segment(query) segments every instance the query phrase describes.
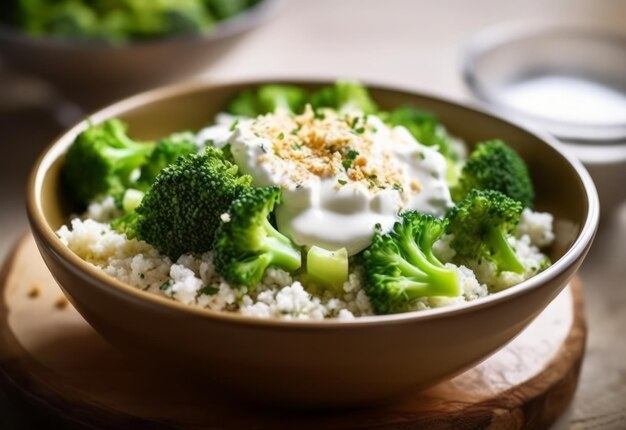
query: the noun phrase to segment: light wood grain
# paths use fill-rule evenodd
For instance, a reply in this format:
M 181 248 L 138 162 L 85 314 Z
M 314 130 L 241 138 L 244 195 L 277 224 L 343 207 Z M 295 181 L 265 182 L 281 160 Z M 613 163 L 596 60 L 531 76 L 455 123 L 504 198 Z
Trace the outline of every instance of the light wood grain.
M 87 423 L 108 428 L 121 428 L 128 425 L 160 428 L 231 429 L 286 428 L 316 429 L 365 428 L 393 429 L 398 428 L 427 429 L 436 428 L 473 429 L 477 428 L 528 429 L 546 428 L 565 410 L 574 393 L 584 349 L 586 331 L 580 286 L 574 285 L 568 288 L 513 342 L 480 365 L 448 382 L 421 393 L 416 393 L 382 407 L 338 412 L 299 412 L 258 408 L 225 398 L 208 388 L 194 386 L 193 381 L 185 380 L 147 363 L 131 363 L 101 338 L 64 299 L 62 292 L 51 277 L 37 251 L 32 237 L 28 235 L 19 242 L 0 279 L 2 302 L 0 309 L 0 379 L 9 390 L 28 399 L 37 406 L 82 424 Z

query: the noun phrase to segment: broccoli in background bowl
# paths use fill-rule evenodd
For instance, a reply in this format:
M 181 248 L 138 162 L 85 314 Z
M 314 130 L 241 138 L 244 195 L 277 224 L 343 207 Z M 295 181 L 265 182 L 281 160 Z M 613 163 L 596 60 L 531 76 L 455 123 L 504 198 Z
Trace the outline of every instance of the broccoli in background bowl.
M 71 102 L 87 112 L 118 99 L 165 84 L 190 78 L 203 72 L 228 52 L 254 29 L 262 25 L 281 11 L 284 0 L 185 0 L 181 1 L 161 0 L 4 0 L 0 2 L 0 50 L 3 64 L 8 70 L 44 81 L 61 99 Z M 25 14 L 23 5 L 29 5 L 30 15 Z M 201 10 L 197 14 L 190 11 Z
M 30 35 L 38 37 L 47 36 L 63 39 L 94 40 L 116 43 L 122 43 L 135 40 L 145 40 L 163 38 L 171 35 L 192 34 L 210 31 L 219 21 L 231 18 L 258 3 L 260 0 L 157 0 L 151 1 L 133 0 L 11 0 L 4 4 L 0 10 L 0 20 L 6 23 L 20 28 Z

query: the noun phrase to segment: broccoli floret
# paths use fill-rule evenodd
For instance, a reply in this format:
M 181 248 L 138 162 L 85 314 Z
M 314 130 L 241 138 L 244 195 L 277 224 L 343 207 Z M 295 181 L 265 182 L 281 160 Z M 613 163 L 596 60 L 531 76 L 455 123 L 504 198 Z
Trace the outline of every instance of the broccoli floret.
M 136 225 L 136 236 L 149 243 L 161 252 L 175 260 L 183 253 L 202 253 L 212 249 L 215 232 L 219 224 L 221 214 L 227 211 L 232 201 L 251 183 L 250 176 L 239 176 L 237 166 L 225 160 L 221 150 L 208 146 L 202 154 L 191 154 L 180 157 L 177 161 L 162 170 L 136 210 L 139 216 Z
M 286 85 L 277 85 L 271 84 L 258 87 L 255 91 L 249 90 L 242 92 L 229 103 L 227 110 L 231 114 L 240 116 L 253 117 L 260 115 L 279 111 L 291 113 L 296 113 L 301 112 L 307 97 L 306 92 L 302 89 L 294 86 Z
M 391 126 L 404 126 L 415 138 L 421 144 L 427 146 L 434 146 L 438 147 L 439 152 L 447 158 L 455 160 L 459 157 L 454 151 L 453 140 L 434 115 L 428 112 L 418 110 L 410 106 L 403 106 L 392 111 L 379 114 L 381 119 Z
M 251 187 L 242 193 L 232 204 L 228 212 L 228 216 L 220 225 L 215 236 L 214 259 L 216 269 L 221 276 L 234 285 L 246 286 L 253 289 L 260 283 L 267 268 L 271 266 L 275 266 L 290 272 L 297 270 L 301 265 L 301 251 L 289 239 L 274 228 L 268 218 L 274 207 L 280 201 L 281 195 L 280 189 L 276 187 Z
M 148 1 L 124 0 L 15 0 L 18 4 L 18 22 L 30 33 L 36 35 L 51 35 L 59 37 L 121 42 L 133 39 L 146 39 L 162 37 L 170 34 L 195 33 L 212 27 L 215 21 L 210 3 L 221 3 L 217 1 L 205 0 L 170 0 Z M 234 4 L 221 8 L 228 14 L 238 13 L 243 5 Z M 249 4 L 243 4 L 244 9 Z
M 492 140 L 478 144 L 475 150 L 470 155 L 462 170 L 458 183 L 452 190 L 452 197 L 455 202 L 460 202 L 472 189 L 485 190 L 496 190 L 515 200 L 521 202 L 524 207 L 531 207 L 534 199 L 534 188 L 526 164 L 518 154 L 501 140 Z
M 127 136 L 127 126 L 116 118 L 97 125 L 91 126 L 79 135 L 66 154 L 62 174 L 62 179 L 67 195 L 74 204 L 82 208 L 99 196 L 110 195 L 120 200 L 127 188 L 134 188 L 136 183 L 135 175 L 140 167 L 146 162 L 154 147 L 154 143 L 142 143 L 134 141 Z
M 401 107 L 389 112 L 381 112 L 379 115 L 381 119 L 391 126 L 404 126 L 415 138 L 420 143 L 427 146 L 433 146 L 437 147 L 439 152 L 446 158 L 447 166 L 446 180 L 450 186 L 455 186 L 457 182 L 460 171 L 460 156 L 454 139 L 440 123 L 434 115 L 428 112 L 418 110 L 410 106 Z
M 441 237 L 446 227 L 446 221 L 414 210 L 402 214 L 402 221 L 396 223 L 388 234 L 375 233 L 372 244 L 363 252 L 364 278 L 364 288 L 370 299 L 375 312 L 379 314 L 397 313 L 410 310 L 414 299 L 439 296 L 452 297 L 460 296 L 462 292 L 460 281 L 455 271 L 444 266 L 434 255 L 432 251 L 433 244 Z
M 448 213 L 447 218 L 449 223 L 446 232 L 455 236 L 450 245 L 456 252 L 456 258 L 480 261 L 484 259 L 493 262 L 499 272 L 505 271 L 514 272 L 519 274 L 524 273 L 525 269 L 507 240 L 507 235 L 511 233 L 519 221 L 523 207 L 521 203 L 508 197 L 500 192 L 492 190 L 472 190 L 463 200 Z
M 139 219 L 139 216 L 136 211 L 130 211 L 119 217 L 112 220 L 110 223 L 111 228 L 119 233 L 124 233 L 128 239 L 132 239 L 137 237 L 136 230 L 137 232 L 137 223 Z
M 326 107 L 335 109 L 341 112 L 359 111 L 365 114 L 371 114 L 375 113 L 379 110 L 369 94 L 367 88 L 358 82 L 352 81 L 338 81 L 332 86 L 324 87 L 312 95 L 310 101 L 314 109 Z
M 214 19 L 208 11 L 201 0 L 173 0 L 147 1 L 139 2 L 131 0 L 116 0 L 120 4 L 110 13 L 117 14 L 124 12 L 123 28 L 130 39 L 147 39 L 165 35 L 176 34 L 196 33 L 212 26 Z
M 207 7 L 216 18 L 222 20 L 230 18 L 240 13 L 244 10 L 257 4 L 260 0 L 204 0 Z
M 176 161 L 179 157 L 197 152 L 198 148 L 195 142 L 195 137 L 193 133 L 187 132 L 172 135 L 158 142 L 146 162 L 141 168 L 141 173 L 138 182 L 139 188 L 145 191 L 151 186 L 162 169 Z

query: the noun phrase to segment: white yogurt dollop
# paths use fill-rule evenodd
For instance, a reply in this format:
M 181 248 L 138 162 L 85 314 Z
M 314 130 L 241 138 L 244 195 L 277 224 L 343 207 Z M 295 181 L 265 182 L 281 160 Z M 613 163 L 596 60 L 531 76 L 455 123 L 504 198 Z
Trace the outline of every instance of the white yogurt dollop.
M 215 146 L 222 147 L 229 143 L 235 161 L 243 172 L 253 177 L 253 184 L 258 186 L 273 185 L 283 188 L 282 202 L 276 209 L 276 219 L 279 230 L 301 246 L 319 246 L 332 251 L 345 247 L 352 256 L 369 246 L 377 224 L 384 233 L 390 230 L 403 210 L 417 210 L 441 217 L 452 204 L 445 176 L 447 166 L 444 158 L 436 149 L 419 144 L 404 127 L 388 127 L 378 117 L 371 115 L 355 119 L 329 115 L 325 119 L 313 118 L 312 112 L 306 112 L 294 122 L 283 115 L 268 115 L 254 119 L 242 119 L 226 124 L 226 120 L 201 132 L 200 136 L 210 137 Z

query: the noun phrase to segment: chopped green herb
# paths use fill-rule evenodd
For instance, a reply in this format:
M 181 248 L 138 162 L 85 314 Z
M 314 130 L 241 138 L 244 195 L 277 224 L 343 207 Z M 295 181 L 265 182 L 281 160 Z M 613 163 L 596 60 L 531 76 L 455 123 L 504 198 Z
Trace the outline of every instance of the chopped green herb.
M 140 278 L 143 279 L 145 278 L 145 274 L 144 273 L 140 273 Z
M 395 190 L 402 192 L 403 192 L 403 187 L 402 185 L 398 183 L 394 183 L 392 188 Z
M 358 117 L 354 117 L 350 125 L 350 128 L 354 129 L 356 126 L 359 118 Z
M 425 156 L 423 152 L 420 152 L 419 155 L 420 159 L 423 160 L 425 159 Z
M 219 292 L 219 288 L 208 286 L 202 287 L 199 291 L 200 294 L 209 295 L 213 295 L 218 293 Z
M 296 150 L 300 150 L 302 149 L 302 145 L 298 143 L 294 143 L 296 142 L 292 143 L 291 148 L 292 146 L 292 149 Z
M 346 180 L 338 179 L 337 183 L 338 182 L 341 186 L 342 184 L 342 186 L 347 184 L 347 181 Z
M 365 132 L 365 128 L 363 127 L 361 127 L 355 130 L 358 134 L 363 134 Z
M 278 139 L 280 140 L 284 139 L 285 136 L 283 132 L 282 132 L 278 135 Z
M 166 280 L 168 281 L 163 282 L 159 288 L 161 290 L 165 290 L 170 287 L 172 282 L 171 280 Z
M 346 170 L 352 166 L 352 164 L 356 158 L 359 154 L 359 152 L 355 150 L 349 150 L 346 156 L 347 157 L 343 159 L 342 164 L 342 165 Z
M 234 131 L 236 128 L 239 122 L 239 119 L 237 119 L 231 124 L 230 129 L 230 131 Z

